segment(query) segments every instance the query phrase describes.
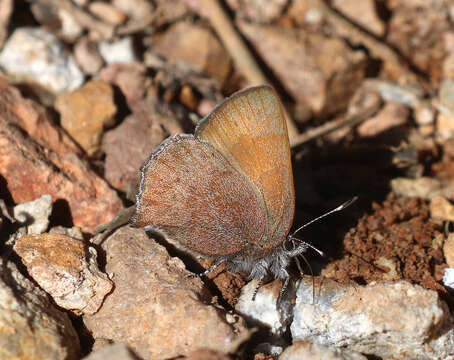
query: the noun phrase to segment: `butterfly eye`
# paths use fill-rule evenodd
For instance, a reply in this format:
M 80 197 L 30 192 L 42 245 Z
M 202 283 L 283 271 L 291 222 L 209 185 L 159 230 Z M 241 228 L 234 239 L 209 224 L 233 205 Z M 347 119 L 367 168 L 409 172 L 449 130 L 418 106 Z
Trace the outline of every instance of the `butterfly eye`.
M 287 252 L 291 252 L 295 250 L 296 249 L 295 242 L 291 237 L 289 237 L 285 239 L 285 240 L 282 244 L 283 249 Z

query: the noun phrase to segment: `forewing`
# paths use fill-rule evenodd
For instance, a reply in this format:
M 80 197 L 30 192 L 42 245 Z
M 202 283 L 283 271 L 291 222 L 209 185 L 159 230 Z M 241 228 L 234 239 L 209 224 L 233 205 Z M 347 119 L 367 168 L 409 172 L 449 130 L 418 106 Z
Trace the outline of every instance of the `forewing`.
M 267 232 L 272 239 L 287 235 L 293 221 L 295 201 L 290 149 L 283 107 L 273 88 L 269 86 L 259 86 L 235 94 L 216 107 L 198 126 L 195 133 L 196 138 L 206 140 L 214 147 L 239 171 L 249 178 L 255 185 L 263 197 L 267 211 Z M 275 246 L 274 242 L 270 241 L 264 246 Z
M 215 256 L 223 256 L 233 254 L 239 251 L 249 242 L 261 238 L 265 230 L 266 210 L 260 195 L 248 179 L 240 173 L 212 146 L 189 135 L 177 136 L 167 139 L 142 167 L 140 189 L 137 197 L 136 212 L 133 218 L 133 224 L 139 227 L 148 227 L 162 232 L 171 239 L 175 240 L 188 249 L 201 254 Z

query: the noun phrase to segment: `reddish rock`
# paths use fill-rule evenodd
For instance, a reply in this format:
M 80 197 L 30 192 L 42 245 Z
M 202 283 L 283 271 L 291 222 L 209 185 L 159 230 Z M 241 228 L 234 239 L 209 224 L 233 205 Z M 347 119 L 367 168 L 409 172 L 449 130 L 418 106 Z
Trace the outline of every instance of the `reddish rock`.
M 23 97 L 18 89 L 10 85 L 5 81 L 0 78 L 0 117 L 6 119 L 22 128 L 32 138 L 41 145 L 53 151 L 60 153 L 72 152 L 78 154 L 83 153 L 80 149 L 68 135 L 58 126 L 53 122 L 49 113 L 44 107 L 32 100 Z
M 346 108 L 351 97 L 364 78 L 365 67 L 366 63 L 364 54 L 359 51 L 353 51 L 341 40 L 333 38 L 328 38 L 321 34 L 307 32 L 303 30 L 291 30 L 276 26 L 261 26 L 240 21 L 238 24 L 242 32 L 252 44 L 285 87 L 300 105 L 309 107 L 313 112 L 329 114 Z
M 81 146 L 85 150 L 89 156 L 99 156 L 102 136 L 105 128 L 113 125 L 116 108 L 113 97 L 113 89 L 107 82 L 93 80 L 87 83 L 82 87 L 72 92 L 59 96 L 55 104 L 56 109 L 61 113 L 61 125 Z
M 226 312 L 220 308 L 210 305 L 211 297 L 199 278 L 189 278 L 189 273 L 180 259 L 170 257 L 164 248 L 151 239 L 142 230 L 124 227 L 118 230 L 101 245 L 106 252 L 106 272 L 114 274 L 113 280 L 115 284 L 113 292 L 107 297 L 99 312 L 91 316 L 84 316 L 84 323 L 95 339 L 102 338 L 127 344 L 143 359 L 173 358 L 201 348 L 207 348 L 225 353 L 232 349 L 238 333 L 246 331 L 240 318 L 234 326 L 226 320 Z
M 30 275 L 54 300 L 56 304 L 65 309 L 73 311 L 76 315 L 85 314 L 94 314 L 100 307 L 105 297 L 111 290 L 113 285 L 106 275 L 99 270 L 96 259 L 97 255 L 96 251 L 93 247 L 89 247 L 82 241 L 65 235 L 46 233 L 39 235 L 28 235 L 20 237 L 16 242 L 14 249 L 21 259 Z
M 139 177 L 139 170 L 142 164 L 149 156 L 167 135 L 161 124 L 165 121 L 165 117 L 157 112 L 155 104 L 151 102 L 143 102 L 141 109 L 129 116 L 118 126 L 114 129 L 106 133 L 103 140 L 103 149 L 106 154 L 105 165 L 105 174 L 106 178 L 114 187 L 127 192 L 137 188 Z
M 0 176 L 6 180 L 6 189 L 1 190 L 9 192 L 15 204 L 33 200 L 45 194 L 50 194 L 53 201 L 60 201 L 68 204 L 70 214 L 59 213 L 55 216 L 71 216 L 74 224 L 82 227 L 84 231 L 91 232 L 97 226 L 111 220 L 122 207 L 121 201 L 115 192 L 108 186 L 106 182 L 93 172 L 88 165 L 73 153 L 59 154 L 49 150 L 45 150 L 27 137 L 15 126 L 0 118 Z

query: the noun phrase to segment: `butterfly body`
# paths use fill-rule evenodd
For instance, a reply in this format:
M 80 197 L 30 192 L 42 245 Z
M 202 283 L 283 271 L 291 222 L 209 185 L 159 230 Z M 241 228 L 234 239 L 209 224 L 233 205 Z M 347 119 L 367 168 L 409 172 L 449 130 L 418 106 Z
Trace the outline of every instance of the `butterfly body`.
M 269 86 L 258 86 L 235 94 L 216 107 L 197 127 L 194 135 L 175 135 L 164 141 L 142 166 L 140 187 L 137 197 L 137 207 L 132 222 L 136 226 L 160 232 L 176 245 L 192 253 L 216 259 L 216 263 L 226 262 L 231 270 L 248 272 L 250 277 L 261 280 L 268 274 L 288 281 L 287 267 L 292 257 L 304 252 L 308 246 L 304 243 L 296 245 L 290 240 L 291 249 L 287 249 L 288 235 L 293 220 L 295 201 L 290 149 L 283 107 L 275 91 Z

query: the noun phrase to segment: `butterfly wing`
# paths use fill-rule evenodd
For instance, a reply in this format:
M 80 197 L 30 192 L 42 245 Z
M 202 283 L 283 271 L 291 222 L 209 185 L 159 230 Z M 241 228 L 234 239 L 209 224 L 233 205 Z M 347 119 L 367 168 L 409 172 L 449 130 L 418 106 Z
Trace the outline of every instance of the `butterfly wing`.
M 295 200 L 289 141 L 283 106 L 273 88 L 265 85 L 251 88 L 235 94 L 216 107 L 197 127 L 195 133 L 196 138 L 206 140 L 224 156 L 234 168 L 251 180 L 263 197 L 267 213 L 267 227 L 266 231 L 269 235 L 263 245 L 270 248 L 276 245 L 273 241 L 282 241 L 282 236 L 287 236 L 293 221 Z
M 248 242 L 261 238 L 265 230 L 266 210 L 260 195 L 251 183 L 230 164 L 219 152 L 206 142 L 198 140 L 190 135 L 178 135 L 167 139 L 142 167 L 140 188 L 137 198 L 137 208 L 132 220 L 133 225 L 163 232 L 169 239 L 175 240 L 187 249 L 201 254 L 215 256 L 226 256 L 236 253 L 244 248 Z

